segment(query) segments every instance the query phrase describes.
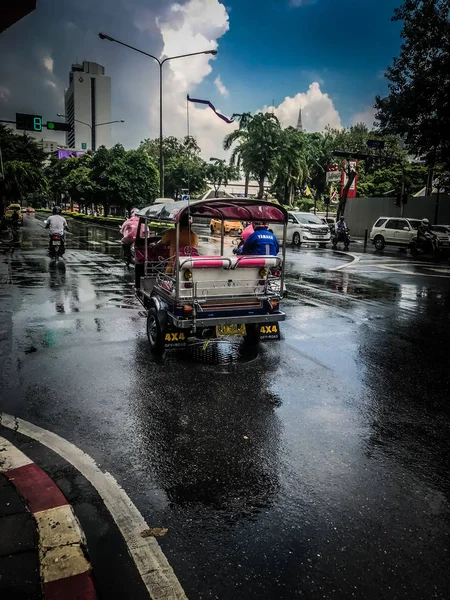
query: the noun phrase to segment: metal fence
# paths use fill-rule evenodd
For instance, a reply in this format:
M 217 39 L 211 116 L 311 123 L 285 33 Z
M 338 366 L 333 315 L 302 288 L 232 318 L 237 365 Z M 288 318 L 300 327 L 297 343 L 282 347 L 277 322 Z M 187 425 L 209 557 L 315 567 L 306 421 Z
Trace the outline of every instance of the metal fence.
M 441 193 L 437 199 L 436 193 L 431 196 L 419 197 L 409 197 L 406 203 L 402 206 L 397 206 L 395 202 L 395 198 L 389 197 L 362 198 L 348 199 L 345 212 L 346 222 L 350 229 L 352 235 L 357 236 L 364 236 L 365 230 L 370 230 L 377 219 L 382 216 L 395 217 L 428 218 L 431 223 L 450 224 L 450 196 Z

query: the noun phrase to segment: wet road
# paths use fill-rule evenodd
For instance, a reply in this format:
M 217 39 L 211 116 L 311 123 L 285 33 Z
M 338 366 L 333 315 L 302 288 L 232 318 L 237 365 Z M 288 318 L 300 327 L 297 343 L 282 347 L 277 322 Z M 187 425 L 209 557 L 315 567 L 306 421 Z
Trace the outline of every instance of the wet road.
M 119 235 L 116 231 L 73 224 L 65 261 L 54 266 L 45 256 L 46 235 L 38 219 L 26 219 L 19 248 L 4 247 L 0 259 L 0 304 L 1 408 L 59 434 L 78 445 L 118 479 L 152 527 L 168 527 L 168 534 L 159 542 L 190 598 L 248 599 L 449 598 L 449 424 L 449 342 L 450 274 L 448 266 L 409 261 L 394 253 L 378 258 L 371 251 L 356 261 L 342 254 L 305 248 L 288 250 L 288 320 L 282 325 L 283 341 L 262 346 L 257 356 L 243 354 L 239 345 L 224 343 L 189 353 L 169 353 L 158 363 L 150 357 L 145 333 L 145 315 L 133 297 L 132 276 L 120 261 Z

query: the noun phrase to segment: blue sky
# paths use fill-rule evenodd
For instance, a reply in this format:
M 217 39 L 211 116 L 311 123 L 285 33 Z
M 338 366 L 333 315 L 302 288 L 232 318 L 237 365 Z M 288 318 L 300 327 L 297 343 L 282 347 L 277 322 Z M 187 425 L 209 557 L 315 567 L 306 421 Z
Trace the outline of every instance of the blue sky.
M 254 110 L 274 100 L 276 106 L 287 96 L 293 96 L 300 91 L 305 91 L 313 80 L 319 80 L 322 89 L 331 96 L 341 116 L 344 125 L 350 124 L 353 114 L 362 112 L 372 105 L 376 94 L 382 94 L 388 89 L 383 73 L 400 48 L 400 24 L 390 22 L 394 8 L 399 5 L 399 0 L 361 0 L 357 2 L 350 0 L 319 0 L 295 7 L 290 5 L 288 0 L 229 0 L 230 31 L 220 40 L 220 54 L 217 60 L 217 68 L 231 93 L 226 108 L 233 111 L 236 102 L 240 111 L 248 105 Z M 259 8 L 255 12 L 255 3 Z
M 78 0 L 74 3 L 51 0 L 38 0 L 36 11 L 0 35 L 0 118 L 9 119 L 17 112 L 32 112 L 51 119 L 64 110 L 64 93 L 71 64 L 84 59 L 101 63 L 112 78 L 113 119 L 125 119 L 127 124 L 113 127 L 113 140 L 135 148 L 144 137 L 156 137 L 158 129 L 158 71 L 155 63 L 118 45 L 99 40 L 97 32 L 102 31 L 158 56 L 182 54 L 210 48 L 218 48 L 217 58 L 201 57 L 177 60 L 166 64 L 164 134 L 182 136 L 186 131 L 185 100 L 187 93 L 212 100 L 225 114 L 258 110 L 275 102 L 275 112 L 284 126 L 295 123 L 301 105 L 307 130 L 321 130 L 326 125 L 347 126 L 359 118 L 372 122 L 374 95 L 386 93 L 387 86 L 382 74 L 400 49 L 400 23 L 391 23 L 391 16 L 401 0 L 342 0 L 338 3 L 331 0 L 180 0 L 176 3 L 166 0 Z M 227 126 L 206 108 L 191 107 L 191 128 L 206 155 L 219 153 L 223 136 L 234 126 Z

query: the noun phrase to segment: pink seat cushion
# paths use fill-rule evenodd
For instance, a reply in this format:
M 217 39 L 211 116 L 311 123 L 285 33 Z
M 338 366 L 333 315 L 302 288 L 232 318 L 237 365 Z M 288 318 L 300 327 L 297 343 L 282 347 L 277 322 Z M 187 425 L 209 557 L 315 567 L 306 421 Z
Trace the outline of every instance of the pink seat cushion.
M 252 268 L 273 267 L 278 264 L 276 257 L 264 257 L 240 256 L 237 261 L 236 268 Z

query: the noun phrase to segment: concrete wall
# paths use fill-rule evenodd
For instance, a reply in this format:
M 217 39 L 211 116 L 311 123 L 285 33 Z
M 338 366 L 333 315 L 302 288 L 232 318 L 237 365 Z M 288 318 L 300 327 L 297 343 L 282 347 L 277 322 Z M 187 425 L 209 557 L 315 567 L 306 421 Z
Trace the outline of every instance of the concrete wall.
M 377 219 L 382 216 L 395 217 L 428 218 L 432 224 L 435 222 L 436 194 L 426 197 L 409 197 L 407 202 L 403 208 L 403 216 L 401 207 L 395 206 L 395 198 L 380 197 L 376 198 L 363 198 L 349 199 L 346 206 L 345 215 L 346 221 L 353 236 L 364 236 L 365 230 L 370 230 Z M 443 224 L 450 224 L 450 196 L 442 194 L 439 195 L 439 206 L 437 222 Z

